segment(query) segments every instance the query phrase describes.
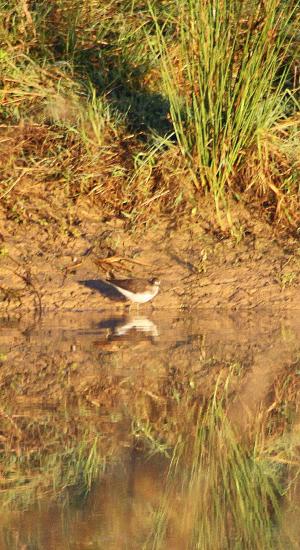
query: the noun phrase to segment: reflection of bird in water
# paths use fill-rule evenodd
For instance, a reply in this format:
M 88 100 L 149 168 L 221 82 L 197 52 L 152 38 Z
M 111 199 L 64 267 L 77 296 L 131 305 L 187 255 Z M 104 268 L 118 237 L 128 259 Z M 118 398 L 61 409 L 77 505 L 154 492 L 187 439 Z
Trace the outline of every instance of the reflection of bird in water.
M 115 288 L 124 296 L 129 300 L 135 303 L 139 304 L 148 302 L 156 296 L 159 290 L 160 282 L 157 278 L 146 279 L 140 278 L 133 278 L 131 279 L 105 279 L 105 282 Z
M 157 327 L 154 322 L 144 317 L 134 317 L 136 318 L 129 319 L 123 324 L 116 327 L 113 331 L 112 335 L 118 337 L 125 336 L 129 333 L 133 331 L 140 333 L 145 333 L 150 336 L 154 338 L 159 336 L 159 333 Z
M 153 344 L 159 335 L 158 329 L 155 323 L 151 320 L 145 317 L 139 316 L 126 316 L 128 317 L 109 319 L 98 324 L 100 330 L 105 330 L 106 334 L 99 338 L 94 344 L 110 351 L 119 351 L 121 342 L 124 344 L 126 341 L 132 347 L 133 343 L 138 344 L 136 343 L 150 340 Z

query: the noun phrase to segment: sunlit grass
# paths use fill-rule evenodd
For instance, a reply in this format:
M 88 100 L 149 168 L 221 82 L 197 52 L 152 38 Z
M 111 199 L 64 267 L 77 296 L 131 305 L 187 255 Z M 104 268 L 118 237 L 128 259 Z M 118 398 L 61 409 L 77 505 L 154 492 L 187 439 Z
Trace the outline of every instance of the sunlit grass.
M 0 2 L 1 133 L 4 140 L 2 156 L 3 174 L 0 195 L 9 210 L 17 207 L 21 196 L 32 198 L 28 182 L 37 182 L 36 189 L 44 184 L 53 193 L 63 187 L 68 197 L 93 196 L 105 215 L 119 213 L 133 224 L 139 221 L 147 222 L 161 213 L 197 215 L 201 209 L 201 193 L 206 192 L 213 196 L 220 222 L 224 206 L 230 224 L 229 200 L 256 199 L 268 204 L 270 222 L 282 216 L 287 223 L 297 226 L 299 192 L 299 105 L 295 95 L 299 86 L 297 79 L 297 32 L 299 16 L 298 4 L 291 1 L 280 4 L 275 0 L 247 3 L 225 1 L 200 4 L 195 0 L 161 2 L 154 0 L 101 2 L 82 0 L 49 3 Z
M 295 180 L 299 163 L 297 159 L 289 163 L 289 169 L 285 171 L 279 168 L 281 164 L 273 153 L 262 154 L 265 139 L 261 137 L 276 131 L 276 126 L 282 119 L 296 131 L 298 127 L 297 142 L 299 148 L 299 119 L 288 118 L 291 112 L 297 110 L 290 84 L 291 78 L 291 67 L 297 47 L 293 44 L 296 37 L 298 11 L 294 1 L 279 5 L 277 0 L 271 0 L 264 4 L 255 1 L 249 6 L 244 3 L 227 1 L 200 4 L 195 0 L 183 2 L 177 2 L 179 17 L 177 36 L 173 46 L 165 36 L 164 24 L 160 24 L 153 8 L 149 2 L 157 31 L 157 50 L 161 59 L 164 88 L 170 104 L 170 112 L 177 140 L 193 175 L 196 188 L 204 188 L 213 194 L 217 209 L 226 203 L 226 191 L 235 188 L 235 181 L 249 161 L 249 157 L 255 159 L 255 168 L 248 181 L 248 185 L 252 185 L 254 180 L 259 193 L 262 182 L 273 192 L 278 203 L 278 209 L 283 206 L 284 193 L 295 194 L 298 190 Z M 284 143 L 291 157 L 293 137 L 286 134 Z M 282 156 L 283 142 L 277 139 L 276 151 L 278 158 Z M 282 182 L 278 185 L 278 171 Z

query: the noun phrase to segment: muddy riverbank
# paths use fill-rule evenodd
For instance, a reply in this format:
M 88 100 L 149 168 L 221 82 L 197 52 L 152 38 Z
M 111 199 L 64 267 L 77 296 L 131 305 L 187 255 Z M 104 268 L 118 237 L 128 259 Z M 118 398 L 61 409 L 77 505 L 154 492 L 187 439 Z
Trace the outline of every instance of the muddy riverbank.
M 111 272 L 119 278 L 134 276 L 159 276 L 161 280 L 161 291 L 153 302 L 156 308 L 184 308 L 189 307 L 233 309 L 273 307 L 287 309 L 298 309 L 300 305 L 300 252 L 298 235 L 280 235 L 276 229 L 262 221 L 249 219 L 245 221 L 240 240 L 209 222 L 209 209 L 203 211 L 202 217 L 192 222 L 186 217 L 176 224 L 162 218 L 148 227 L 144 225 L 129 229 L 126 220 L 116 217 L 104 221 L 99 210 L 87 198 L 74 204 L 67 217 L 54 221 L 55 204 L 51 206 L 51 214 L 43 225 L 40 211 L 38 219 L 27 219 L 19 223 L 4 210 L 0 211 L 1 256 L 0 261 L 0 312 L 16 311 L 91 310 L 124 308 L 124 303 L 114 296 L 107 295 L 98 283 L 99 279 L 107 277 Z M 108 257 L 118 261 L 95 265 Z

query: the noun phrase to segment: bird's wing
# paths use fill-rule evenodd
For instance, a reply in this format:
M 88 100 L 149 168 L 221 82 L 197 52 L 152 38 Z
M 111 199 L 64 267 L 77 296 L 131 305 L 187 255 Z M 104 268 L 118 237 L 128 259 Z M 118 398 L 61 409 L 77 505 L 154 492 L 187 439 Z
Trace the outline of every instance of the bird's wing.
M 125 289 L 126 290 L 133 292 L 140 292 L 144 291 L 148 281 L 143 279 L 113 279 L 106 281 L 114 285 L 115 285 Z

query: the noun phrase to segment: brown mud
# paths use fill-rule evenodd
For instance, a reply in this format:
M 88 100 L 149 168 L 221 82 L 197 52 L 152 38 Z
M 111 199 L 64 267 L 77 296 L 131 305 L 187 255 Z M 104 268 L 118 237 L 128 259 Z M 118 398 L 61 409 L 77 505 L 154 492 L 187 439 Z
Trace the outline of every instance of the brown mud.
M 248 219 L 241 229 L 241 239 L 233 238 L 229 232 L 221 232 L 210 220 L 209 208 L 203 210 L 201 219 L 195 220 L 186 217 L 173 223 L 169 220 L 161 219 L 146 226 L 137 224 L 133 230 L 128 230 L 127 221 L 116 217 L 104 221 L 97 207 L 87 198 L 79 200 L 70 211 L 70 204 L 66 204 L 67 214 L 63 217 L 60 210 L 65 206 L 56 199 L 51 207 L 51 214 L 34 216 L 27 212 L 24 220 L 0 210 L 1 255 L 0 260 L 0 312 L 13 311 L 23 313 L 30 311 L 98 310 L 124 308 L 124 304 L 120 297 L 106 293 L 98 279 L 108 276 L 111 267 L 117 277 L 157 275 L 161 280 L 161 291 L 153 302 L 155 308 L 187 308 L 240 309 L 273 307 L 282 309 L 297 310 L 300 306 L 300 252 L 299 239 L 296 234 L 279 237 L 274 228 L 263 221 Z M 104 259 L 108 257 L 120 257 L 133 260 L 138 263 L 125 262 L 110 264 L 105 271 L 94 264 L 95 259 Z M 142 306 L 145 311 L 153 305 Z M 58 216 L 54 218 L 57 206 Z

